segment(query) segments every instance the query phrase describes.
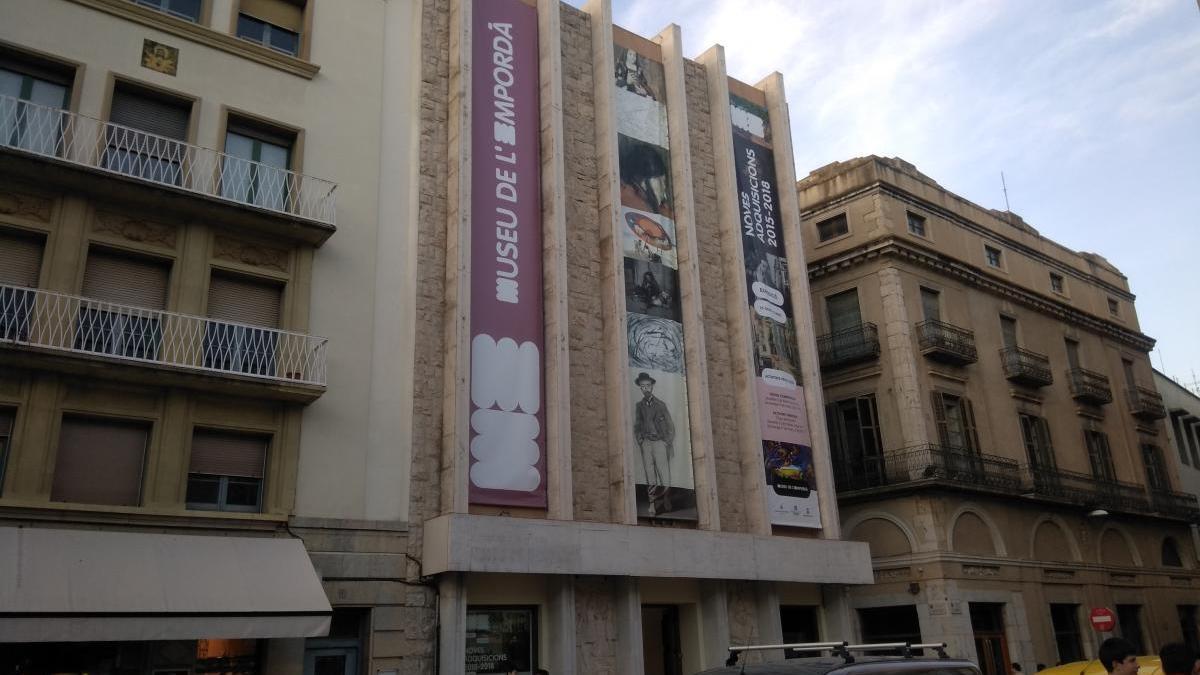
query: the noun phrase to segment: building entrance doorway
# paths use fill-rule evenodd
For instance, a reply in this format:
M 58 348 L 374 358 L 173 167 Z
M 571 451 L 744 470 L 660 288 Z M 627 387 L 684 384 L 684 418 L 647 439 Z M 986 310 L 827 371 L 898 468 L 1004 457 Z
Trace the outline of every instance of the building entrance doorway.
M 1003 603 L 969 603 L 971 621 L 979 667 L 983 675 L 1009 675 L 1008 648 L 1004 628 Z
M 642 610 L 642 626 L 644 670 L 645 675 L 683 675 L 682 650 L 681 645 L 679 611 L 678 607 L 673 605 L 643 605 Z

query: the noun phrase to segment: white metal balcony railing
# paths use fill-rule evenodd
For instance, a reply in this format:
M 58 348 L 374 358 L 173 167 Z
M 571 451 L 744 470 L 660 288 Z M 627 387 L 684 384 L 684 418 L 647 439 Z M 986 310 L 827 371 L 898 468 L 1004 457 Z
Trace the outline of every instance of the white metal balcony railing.
M 124 126 L 7 96 L 0 96 L 0 146 L 55 159 L 71 164 L 123 175 L 204 195 L 329 224 L 335 224 L 335 183 Z
M 326 385 L 326 339 L 310 335 L 169 312 L 121 305 L 48 291 L 0 284 L 0 342 L 27 345 L 63 352 L 98 355 L 119 360 L 171 366 L 189 370 L 233 374 L 280 382 Z

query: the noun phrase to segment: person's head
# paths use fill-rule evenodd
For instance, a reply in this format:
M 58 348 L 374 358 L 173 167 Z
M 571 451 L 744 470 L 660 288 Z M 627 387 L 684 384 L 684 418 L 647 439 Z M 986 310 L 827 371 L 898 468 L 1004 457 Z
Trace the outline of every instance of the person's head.
M 646 399 L 652 396 L 653 388 L 656 380 L 647 373 L 644 372 L 639 374 L 635 382 L 643 394 Z
M 1183 643 L 1170 643 L 1162 647 L 1159 652 L 1162 672 L 1166 675 L 1192 675 L 1200 671 L 1198 667 L 1198 655 L 1190 647 Z
M 1135 655 L 1136 649 L 1132 643 L 1123 638 L 1114 637 L 1106 639 L 1100 646 L 1098 657 L 1106 671 L 1115 675 L 1134 675 L 1138 668 Z
M 536 670 L 535 669 L 534 675 L 549 675 L 549 674 L 548 670 L 540 668 Z

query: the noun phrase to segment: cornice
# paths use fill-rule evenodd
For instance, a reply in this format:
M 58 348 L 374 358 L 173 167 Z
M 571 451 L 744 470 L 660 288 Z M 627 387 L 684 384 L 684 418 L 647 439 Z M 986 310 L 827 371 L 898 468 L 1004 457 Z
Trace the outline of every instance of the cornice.
M 882 257 L 901 259 L 921 266 L 1005 298 L 1069 324 L 1081 326 L 1095 332 L 1112 338 L 1123 344 L 1145 352 L 1153 349 L 1156 340 L 1148 336 L 1086 313 L 1057 301 L 1042 297 L 1013 284 L 986 275 L 976 268 L 892 237 L 886 237 L 834 256 L 810 262 L 807 269 L 811 280 Z
M 232 35 L 172 16 L 163 12 L 135 4 L 129 0 L 71 0 L 69 1 L 207 46 L 310 80 L 314 78 L 321 67 L 313 63 L 290 56 Z
M 1136 295 L 1095 276 L 1081 271 L 1029 246 L 973 221 L 953 211 L 923 199 L 887 182 L 877 180 L 859 188 L 822 203 L 817 207 L 804 210 L 801 215 L 802 220 L 810 220 L 814 213 L 827 211 L 859 198 L 879 192 L 937 215 L 979 235 L 999 242 L 1009 249 L 1016 251 L 1069 276 L 1102 288 L 1107 292 L 1131 303 L 1135 301 Z M 1078 253 L 1062 247 L 1065 252 L 1082 257 Z

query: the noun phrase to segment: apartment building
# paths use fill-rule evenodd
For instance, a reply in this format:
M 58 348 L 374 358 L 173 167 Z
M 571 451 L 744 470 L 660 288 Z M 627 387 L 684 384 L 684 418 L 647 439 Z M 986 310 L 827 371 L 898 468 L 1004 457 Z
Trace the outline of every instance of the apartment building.
M 1153 373 L 1155 388 L 1163 397 L 1164 406 L 1167 412 L 1170 430 L 1169 437 L 1173 455 L 1178 457 L 1179 465 L 1180 489 L 1191 494 L 1200 496 L 1200 398 L 1193 391 L 1155 369 Z
M 15 0 L 0 8 L 0 561 L 0 671 L 31 673 L 359 673 L 414 651 L 387 638 L 406 618 L 389 607 L 424 603 L 396 590 L 407 574 L 401 562 L 381 572 L 378 565 L 403 558 L 411 411 L 402 393 L 411 381 L 413 307 L 404 282 L 416 253 L 404 233 L 413 232 L 418 3 L 299 0 Z
M 1117 631 L 1146 654 L 1179 639 L 1196 644 L 1200 581 L 1189 525 L 1200 517 L 1195 496 L 1181 492 L 1176 453 L 1168 452 L 1167 411 L 1156 389 L 1148 356 L 1154 341 L 1141 332 L 1128 280 L 1099 254 L 1074 252 L 1044 237 L 1015 214 L 982 208 L 947 191 L 907 161 L 871 156 L 827 165 L 798 182 L 803 232 L 843 530 L 848 538 L 870 542 L 876 585 L 851 589 L 851 602 L 863 640 L 945 639 L 952 652 L 977 659 L 988 675 L 1092 657 L 1103 636 L 1090 627 L 1089 610 L 1106 606 L 1117 616 Z

